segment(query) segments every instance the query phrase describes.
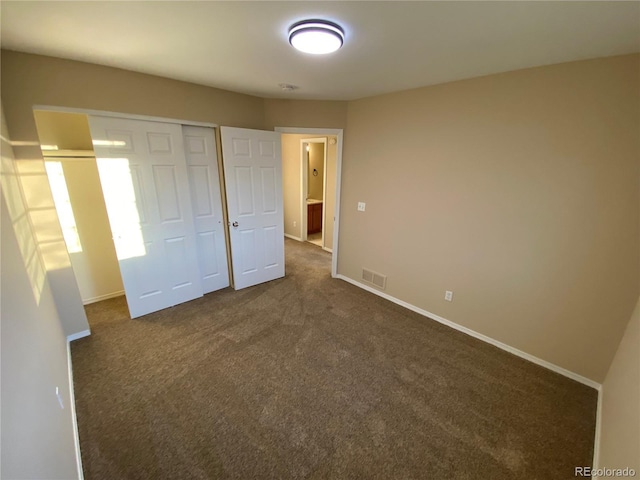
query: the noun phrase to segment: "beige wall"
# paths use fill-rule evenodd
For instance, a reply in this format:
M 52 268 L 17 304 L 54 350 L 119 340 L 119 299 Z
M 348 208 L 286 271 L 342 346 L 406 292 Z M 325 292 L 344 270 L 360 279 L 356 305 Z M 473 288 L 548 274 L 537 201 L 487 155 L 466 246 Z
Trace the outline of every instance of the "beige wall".
M 301 193 L 300 160 L 301 151 L 300 142 L 301 138 L 308 138 L 304 135 L 290 134 L 282 134 L 282 164 L 283 186 L 284 231 L 285 234 L 297 238 L 301 238 L 301 213 L 300 209 L 301 205 L 300 200 Z
M 2 90 L 6 117 L 13 140 L 38 140 L 32 110 L 33 105 L 47 105 L 99 110 L 216 123 L 220 125 L 254 128 L 262 128 L 264 123 L 264 100 L 260 98 L 193 84 L 92 64 L 2 50 Z
M 337 155 L 337 137 L 330 135 L 290 134 L 282 134 L 283 182 L 285 233 L 297 238 L 301 238 L 300 211 L 301 182 L 300 177 L 300 140 L 308 138 L 328 138 L 327 153 L 327 176 L 326 197 L 324 201 L 324 216 L 323 223 L 325 231 L 325 248 L 333 249 L 333 240 L 336 185 Z M 334 141 L 333 146 L 330 140 Z
M 327 152 L 326 179 L 327 177 L 326 193 L 324 201 L 324 217 L 323 221 L 324 229 L 324 247 L 333 250 L 333 240 L 335 224 L 334 219 L 336 204 L 337 172 L 337 136 L 327 136 Z
M 14 163 L 11 147 L 2 140 L 2 192 L 0 196 L 1 210 L 1 268 L 2 301 L 0 306 L 1 372 L 2 384 L 0 404 L 1 441 L 0 476 L 7 479 L 28 478 L 70 479 L 77 478 L 73 420 L 70 408 L 70 392 L 66 338 L 46 276 L 44 263 L 37 249 L 38 241 L 30 225 L 28 207 L 22 194 L 19 173 Z M 56 386 L 62 396 L 64 408 L 60 408 L 55 393 Z M 2 116 L 2 137 L 8 138 L 3 115 Z
M 264 115 L 265 123 L 264 128 L 270 130 L 277 127 L 320 128 L 327 128 L 344 129 L 346 126 L 347 114 L 347 107 L 348 103 L 344 101 L 323 101 L 301 100 L 271 99 L 264 99 Z
M 95 158 L 81 161 L 62 161 L 65 176 L 77 226 L 79 238 L 82 245 L 82 252 L 70 253 L 71 261 L 77 280 L 83 302 L 89 303 L 117 295 L 124 295 L 124 288 L 114 245 L 99 177 L 97 165 Z
M 309 146 L 309 157 L 307 179 L 308 179 L 307 198 L 325 201 L 324 200 L 324 144 L 320 143 L 311 143 Z M 313 175 L 314 168 L 317 172 L 317 175 Z
M 342 179 L 339 273 L 360 281 L 363 266 L 388 276 L 386 293 L 535 356 L 601 383 L 612 359 L 639 293 L 639 198 L 640 56 L 634 55 L 563 64 L 501 74 L 349 102 Z M 453 303 L 444 301 L 445 289 L 454 291 Z M 366 212 L 356 212 L 357 201 L 366 201 Z
M 636 472 L 640 472 L 640 299 L 639 299 L 602 387 L 601 424 L 600 447 L 598 468 L 633 468 Z

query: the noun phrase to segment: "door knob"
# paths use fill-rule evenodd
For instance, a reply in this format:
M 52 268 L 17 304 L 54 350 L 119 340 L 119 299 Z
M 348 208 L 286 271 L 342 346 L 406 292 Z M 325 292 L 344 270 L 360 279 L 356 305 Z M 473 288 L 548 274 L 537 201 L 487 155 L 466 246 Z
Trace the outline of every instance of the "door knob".
M 239 225 L 240 224 L 236 221 L 234 222 L 233 222 L 232 226 L 234 227 L 238 227 Z

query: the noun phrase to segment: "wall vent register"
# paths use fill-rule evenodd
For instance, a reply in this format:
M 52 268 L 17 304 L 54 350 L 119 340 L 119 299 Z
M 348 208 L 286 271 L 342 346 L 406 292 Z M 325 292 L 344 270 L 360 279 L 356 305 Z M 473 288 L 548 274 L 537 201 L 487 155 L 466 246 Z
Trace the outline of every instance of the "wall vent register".
M 387 278 L 386 276 L 367 269 L 363 268 L 362 273 L 362 277 L 363 281 L 376 287 L 382 290 L 386 289 L 386 282 Z

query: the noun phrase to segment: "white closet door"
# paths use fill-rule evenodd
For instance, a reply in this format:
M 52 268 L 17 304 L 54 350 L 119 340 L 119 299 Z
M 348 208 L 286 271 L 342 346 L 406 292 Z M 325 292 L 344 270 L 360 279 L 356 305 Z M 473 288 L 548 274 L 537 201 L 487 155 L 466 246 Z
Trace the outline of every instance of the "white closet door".
M 106 206 L 131 316 L 134 318 L 202 296 L 203 292 L 198 265 L 196 243 L 181 125 L 107 117 L 89 116 L 89 122 Z
M 227 205 L 230 227 L 232 267 L 235 289 L 240 289 L 284 276 L 284 231 L 281 152 L 281 142 L 280 133 L 227 127 L 221 127 L 222 149 Z
M 221 195 L 214 132 L 212 128 L 189 126 L 182 127 L 194 218 L 195 229 L 201 281 L 204 293 L 212 292 L 229 286 L 229 276 L 227 259 Z

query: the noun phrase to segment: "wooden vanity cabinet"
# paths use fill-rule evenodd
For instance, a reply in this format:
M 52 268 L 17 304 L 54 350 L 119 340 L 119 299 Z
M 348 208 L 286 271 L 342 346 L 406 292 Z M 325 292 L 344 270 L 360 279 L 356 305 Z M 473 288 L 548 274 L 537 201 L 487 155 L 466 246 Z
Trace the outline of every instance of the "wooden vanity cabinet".
M 307 235 L 322 232 L 322 221 L 323 203 L 314 203 L 312 204 L 308 204 L 307 231 Z

